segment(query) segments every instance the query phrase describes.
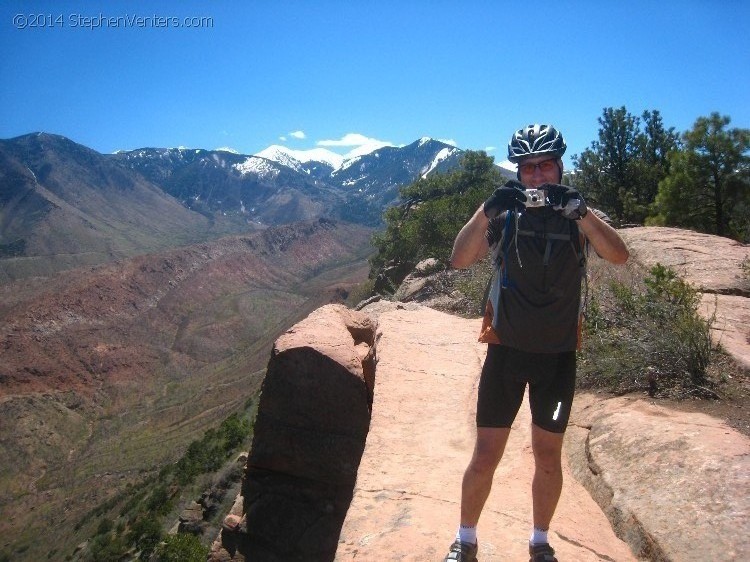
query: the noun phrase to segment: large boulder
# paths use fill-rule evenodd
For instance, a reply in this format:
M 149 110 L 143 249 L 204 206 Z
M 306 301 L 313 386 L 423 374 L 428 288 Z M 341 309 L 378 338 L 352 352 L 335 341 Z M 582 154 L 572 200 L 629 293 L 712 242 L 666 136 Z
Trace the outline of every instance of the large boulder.
M 328 305 L 316 311 L 281 336 L 275 343 L 262 388 L 252 447 L 249 454 L 242 492 L 242 513 L 246 521 L 239 532 L 223 533 L 222 544 L 214 546 L 212 560 L 332 560 L 335 554 L 339 533 L 352 497 L 357 471 L 369 428 L 375 373 L 375 322 L 364 313 L 350 310 L 340 305 Z

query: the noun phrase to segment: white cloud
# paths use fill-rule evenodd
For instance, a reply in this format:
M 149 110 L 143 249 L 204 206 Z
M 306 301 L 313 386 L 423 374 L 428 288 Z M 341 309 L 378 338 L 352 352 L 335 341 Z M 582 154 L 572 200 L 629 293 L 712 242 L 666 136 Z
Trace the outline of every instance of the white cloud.
M 301 130 L 297 130 L 297 131 L 290 132 L 289 135 L 290 136 L 297 139 L 305 139 L 306 137 L 305 133 Z
M 283 142 L 287 141 L 287 137 L 285 136 L 281 136 L 280 135 L 279 140 Z
M 344 157 L 347 159 L 370 153 L 380 148 L 387 146 L 395 146 L 389 141 L 382 141 L 374 138 L 370 138 L 358 133 L 348 133 L 340 139 L 336 140 L 325 140 L 317 141 L 317 146 L 332 147 L 353 147 Z
M 459 145 L 458 144 L 455 140 L 451 139 L 436 139 L 439 140 L 439 141 L 452 146 L 456 147 Z
M 388 141 L 380 141 L 376 139 L 367 137 L 358 133 L 349 133 L 337 140 L 322 140 L 315 143 L 319 146 L 329 146 L 348 147 L 363 146 L 363 145 L 379 143 L 383 145 L 393 145 Z
M 488 146 L 484 148 L 485 152 L 492 152 L 496 150 L 498 148 L 494 146 Z

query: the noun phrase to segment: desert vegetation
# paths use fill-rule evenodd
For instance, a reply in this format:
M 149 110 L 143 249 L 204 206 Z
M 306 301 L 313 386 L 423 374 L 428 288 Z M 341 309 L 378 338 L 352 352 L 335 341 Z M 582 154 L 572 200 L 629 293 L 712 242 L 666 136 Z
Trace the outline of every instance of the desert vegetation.
M 131 486 L 102 504 L 95 507 L 77 523 L 77 528 L 88 527 L 95 521 L 95 532 L 78 552 L 65 554 L 65 559 L 92 562 L 132 559 L 149 560 L 161 562 L 201 562 L 205 560 L 210 542 L 214 536 L 218 519 L 223 515 L 225 503 L 232 501 L 236 494 L 235 487 L 241 478 L 242 466 L 235 458 L 239 452 L 248 449 L 252 436 L 253 401 L 248 401 L 244 413 L 232 413 L 218 427 L 207 430 L 203 437 L 190 443 L 185 452 L 176 462 L 165 466 L 155 475 L 148 476 L 140 484 Z M 201 497 L 204 515 L 202 523 L 175 534 L 167 532 L 173 525 L 180 510 L 197 496 Z M 48 558 L 60 557 L 62 553 L 51 551 Z

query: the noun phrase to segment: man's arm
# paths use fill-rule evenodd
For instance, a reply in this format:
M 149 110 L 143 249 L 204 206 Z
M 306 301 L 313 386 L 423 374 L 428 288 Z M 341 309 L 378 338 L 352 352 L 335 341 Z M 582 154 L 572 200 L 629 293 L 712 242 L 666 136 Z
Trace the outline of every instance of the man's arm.
M 615 229 L 605 222 L 593 212 L 589 210 L 584 217 L 580 219 L 579 226 L 581 231 L 589 241 L 598 255 L 609 262 L 616 264 L 623 264 L 629 259 L 629 252 L 624 242 Z
M 482 206 L 480 206 L 471 218 L 460 231 L 455 240 L 451 257 L 451 266 L 460 269 L 467 268 L 481 259 L 485 256 L 489 249 L 489 245 L 485 235 L 489 221 L 485 214 Z

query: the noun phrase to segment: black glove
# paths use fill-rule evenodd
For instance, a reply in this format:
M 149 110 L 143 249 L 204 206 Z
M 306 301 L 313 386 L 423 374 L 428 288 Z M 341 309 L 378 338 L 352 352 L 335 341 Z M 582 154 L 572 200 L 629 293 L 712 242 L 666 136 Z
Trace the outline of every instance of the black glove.
M 513 209 L 520 210 L 525 208 L 526 197 L 524 193 L 524 186 L 519 182 L 514 180 L 510 180 L 502 187 L 497 188 L 489 198 L 485 202 L 483 207 L 484 213 L 489 219 L 493 219 L 499 215 L 504 211 Z
M 547 193 L 547 197 L 554 210 L 558 211 L 563 216 L 571 220 L 579 220 L 587 214 L 588 210 L 584 199 L 576 188 L 557 184 L 545 184 L 538 189 L 544 189 Z

